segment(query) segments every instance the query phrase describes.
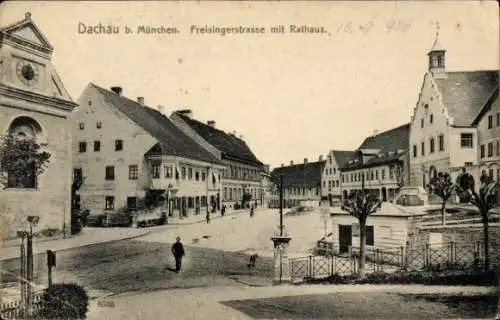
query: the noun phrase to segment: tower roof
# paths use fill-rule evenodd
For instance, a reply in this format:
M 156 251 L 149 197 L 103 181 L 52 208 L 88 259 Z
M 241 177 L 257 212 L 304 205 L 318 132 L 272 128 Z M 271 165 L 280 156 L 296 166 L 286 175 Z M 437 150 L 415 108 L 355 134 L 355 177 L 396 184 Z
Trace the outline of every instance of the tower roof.
M 442 51 L 446 51 L 439 41 L 439 40 L 436 36 L 436 38 L 432 47 L 430 51 L 429 50 L 429 54 L 433 52 Z

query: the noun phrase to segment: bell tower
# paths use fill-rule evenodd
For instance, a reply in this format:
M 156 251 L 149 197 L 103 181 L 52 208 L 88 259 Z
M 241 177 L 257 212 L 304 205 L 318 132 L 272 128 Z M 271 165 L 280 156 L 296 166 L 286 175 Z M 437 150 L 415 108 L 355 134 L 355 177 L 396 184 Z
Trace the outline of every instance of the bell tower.
M 441 78 L 445 77 L 445 54 L 446 50 L 442 46 L 439 41 L 439 21 L 436 24 L 436 35 L 434 43 L 431 49 L 428 54 L 429 59 L 429 63 L 428 70 L 433 74 L 434 78 Z

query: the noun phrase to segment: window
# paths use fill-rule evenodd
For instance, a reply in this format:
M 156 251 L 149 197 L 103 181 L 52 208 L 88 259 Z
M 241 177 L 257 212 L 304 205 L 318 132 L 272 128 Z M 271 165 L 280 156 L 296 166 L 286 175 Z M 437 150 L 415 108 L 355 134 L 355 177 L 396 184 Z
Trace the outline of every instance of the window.
M 385 180 L 385 169 L 382 169 L 381 174 L 381 179 L 384 180 Z
M 473 148 L 473 134 L 471 133 L 462 133 L 461 136 L 461 147 L 464 148 Z
M 152 178 L 155 179 L 159 179 L 160 177 L 160 164 L 158 163 L 153 163 L 151 168 L 152 172 Z
M 336 168 L 333 168 L 333 174 L 336 174 Z
M 119 139 L 118 139 L 116 140 L 115 141 L 115 151 L 122 151 L 123 149 L 123 140 Z
M 379 178 L 379 172 L 380 171 L 376 170 L 375 175 L 375 179 L 378 180 Z
M 421 128 L 425 127 L 424 126 L 424 120 L 422 117 L 421 122 Z
M 106 196 L 105 199 L 105 210 L 114 210 L 114 197 L 112 196 Z
M 491 129 L 493 126 L 493 115 L 489 115 L 488 118 L 488 129 Z
M 323 188 L 326 188 L 326 181 L 323 181 Z
M 97 122 L 96 124 L 96 128 L 99 129 L 103 128 L 102 127 L 102 123 L 101 122 Z
M 202 181 L 205 181 L 206 179 L 206 173 L 204 172 L 203 171 L 201 175 Z
M 100 141 L 94 141 L 94 152 L 99 152 L 100 150 L 100 145 L 101 147 Z
M 200 176 L 199 171 L 196 171 L 195 174 L 195 180 L 198 181 L 199 181 Z
M 413 157 L 417 157 L 417 146 L 415 145 L 413 145 Z
M 493 169 L 489 169 L 488 174 L 491 179 L 493 179 L 494 175 L 494 170 Z
M 499 156 L 500 154 L 500 141 L 497 141 L 496 144 L 496 150 L 497 148 L 496 155 Z
M 421 144 L 421 155 L 424 156 L 425 154 L 425 144 L 423 141 Z
M 137 208 L 137 197 L 127 197 L 127 207 L 128 211 L 135 211 Z
M 389 170 L 389 179 L 393 179 L 394 175 L 393 169 L 392 166 Z
M 82 122 L 78 124 L 80 125 L 79 126 L 80 130 L 83 130 L 85 126 L 83 122 Z
M 480 150 L 480 157 L 483 158 L 485 157 L 485 146 L 483 145 L 481 145 Z
M 497 175 L 496 180 L 499 181 L 500 181 L 500 168 L 497 168 Z
M 438 138 L 439 147 L 439 151 L 444 151 L 444 135 L 439 135 Z
M 332 164 L 332 157 L 331 156 L 327 157 L 329 158 L 329 163 Z
M 115 179 L 115 175 L 114 166 L 106 166 L 105 169 L 105 180 L 113 180 Z
M 86 148 L 87 146 L 86 142 L 79 142 L 79 151 L 80 153 L 84 153 L 86 152 Z
M 430 122 L 432 125 L 433 121 L 433 114 L 430 114 Z
M 165 178 L 171 178 L 173 177 L 173 173 L 172 166 L 170 165 L 164 164 L 164 172 Z
M 430 153 L 434 153 L 435 149 L 435 142 L 434 138 L 431 138 L 430 141 Z
M 473 163 L 471 162 L 466 162 L 465 161 L 464 166 L 468 167 L 473 165 Z
M 497 127 L 500 126 L 500 113 L 496 113 L 496 123 Z
M 181 169 L 181 176 L 184 181 L 186 178 L 186 169 L 187 168 L 183 167 Z
M 129 180 L 134 180 L 138 179 L 138 165 L 129 165 Z
M 492 157 L 493 155 L 493 143 L 489 142 L 491 143 L 488 143 L 488 157 Z
M 191 180 L 192 180 L 193 176 L 193 172 L 192 168 L 188 168 L 188 179 Z
M 83 179 L 83 175 L 82 170 L 81 168 L 75 168 L 73 171 L 73 180 L 81 180 Z
M 374 246 L 374 227 L 372 226 L 366 226 L 366 245 L 373 246 Z
M 331 191 L 331 181 L 328 181 L 328 191 Z

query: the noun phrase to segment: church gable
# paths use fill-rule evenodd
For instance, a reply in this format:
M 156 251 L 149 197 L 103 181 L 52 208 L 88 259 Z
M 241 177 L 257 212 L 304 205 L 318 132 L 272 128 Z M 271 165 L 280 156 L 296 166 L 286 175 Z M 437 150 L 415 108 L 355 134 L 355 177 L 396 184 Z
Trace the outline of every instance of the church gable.
M 42 49 L 45 53 L 50 53 L 53 49 L 52 45 L 48 41 L 47 39 L 36 25 L 31 19 L 31 13 L 26 13 L 24 20 L 18 22 L 8 26 L 1 29 L 0 30 L 4 35 L 6 39 L 22 45 L 28 44 L 37 49 Z

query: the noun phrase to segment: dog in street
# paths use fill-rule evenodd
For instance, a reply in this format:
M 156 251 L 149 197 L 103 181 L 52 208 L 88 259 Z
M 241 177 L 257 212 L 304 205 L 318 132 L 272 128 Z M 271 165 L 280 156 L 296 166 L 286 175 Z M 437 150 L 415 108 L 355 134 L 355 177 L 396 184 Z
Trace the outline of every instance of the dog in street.
M 258 257 L 258 255 L 256 254 L 252 254 L 249 259 L 249 261 L 248 268 L 251 269 L 255 269 L 256 265 L 256 260 Z

